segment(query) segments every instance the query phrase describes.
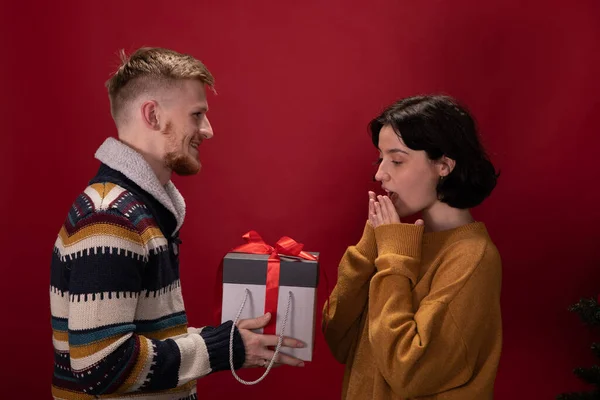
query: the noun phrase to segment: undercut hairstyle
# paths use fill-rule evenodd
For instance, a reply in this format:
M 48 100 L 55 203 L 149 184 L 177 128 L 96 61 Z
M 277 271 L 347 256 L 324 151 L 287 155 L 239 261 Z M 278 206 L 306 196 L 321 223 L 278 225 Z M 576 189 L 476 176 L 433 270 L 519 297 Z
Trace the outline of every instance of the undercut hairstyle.
M 197 79 L 214 91 L 214 77 L 202 62 L 187 54 L 182 54 L 169 49 L 154 47 L 145 47 L 137 50 L 128 57 L 122 49 L 120 53 L 121 63 L 117 70 L 106 83 L 110 102 L 111 115 L 117 124 L 123 122 L 125 110 L 130 102 L 142 94 L 161 88 L 169 87 L 177 84 L 184 80 Z

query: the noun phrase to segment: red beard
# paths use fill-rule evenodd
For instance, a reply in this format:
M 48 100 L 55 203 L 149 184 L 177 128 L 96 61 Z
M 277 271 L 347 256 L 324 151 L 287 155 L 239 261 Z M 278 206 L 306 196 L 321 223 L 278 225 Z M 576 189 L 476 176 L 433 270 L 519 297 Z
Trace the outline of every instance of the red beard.
M 177 136 L 173 130 L 172 124 L 169 120 L 166 124 L 163 134 L 168 137 L 168 149 L 175 149 L 179 148 L 179 150 L 172 150 L 167 153 L 164 159 L 165 166 L 172 170 L 175 174 L 182 176 L 187 176 L 197 174 L 200 170 L 200 163 L 192 158 L 193 157 L 189 153 L 184 152 L 185 147 L 185 143 L 177 143 Z

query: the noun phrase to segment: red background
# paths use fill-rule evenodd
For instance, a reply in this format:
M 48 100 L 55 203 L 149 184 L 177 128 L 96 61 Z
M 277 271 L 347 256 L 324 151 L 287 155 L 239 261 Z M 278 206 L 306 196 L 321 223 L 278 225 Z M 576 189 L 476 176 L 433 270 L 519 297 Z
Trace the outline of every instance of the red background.
M 215 137 L 200 147 L 204 170 L 196 178 L 174 179 L 188 202 L 188 217 L 182 232 L 182 280 L 191 325 L 211 324 L 215 273 L 221 257 L 250 229 L 257 229 L 270 243 L 287 234 L 306 244 L 306 250 L 322 252 L 322 266 L 333 284 L 338 261 L 346 246 L 358 241 L 366 215 L 368 191 L 377 155 L 365 130 L 369 119 L 395 98 L 426 92 L 446 92 L 465 102 L 477 117 L 486 145 L 502 173 L 496 192 L 473 214 L 485 221 L 501 252 L 504 265 L 503 298 L 504 348 L 496 386 L 496 399 L 552 399 L 557 393 L 581 387 L 571 368 L 595 362 L 588 347 L 594 337 L 566 308 L 581 296 L 594 296 L 600 289 L 600 247 L 598 243 L 598 117 L 600 113 L 600 3 L 596 0 L 578 0 L 555 6 L 546 1 L 389 1 L 364 2 L 318 1 L 289 2 L 201 1 L 157 2 L 12 2 L 3 5 L 0 17 L 2 95 L 1 144 L 3 277 L 0 290 L 3 319 L 2 398 L 49 398 L 52 363 L 48 290 L 50 257 L 54 240 L 71 202 L 98 168 L 92 154 L 106 136 L 115 134 L 103 83 L 118 64 L 117 51 L 147 45 L 168 47 L 193 54 L 205 62 L 217 79 L 218 95 L 209 97 Z M 242 387 L 226 371 L 199 381 L 199 392 L 257 399 L 284 392 L 287 399 L 338 399 L 344 369 L 332 359 L 318 331 L 315 360 L 303 369 L 280 368 L 256 387 Z M 319 290 L 319 306 L 326 296 L 324 284 Z M 243 377 L 255 377 L 259 371 L 246 371 Z

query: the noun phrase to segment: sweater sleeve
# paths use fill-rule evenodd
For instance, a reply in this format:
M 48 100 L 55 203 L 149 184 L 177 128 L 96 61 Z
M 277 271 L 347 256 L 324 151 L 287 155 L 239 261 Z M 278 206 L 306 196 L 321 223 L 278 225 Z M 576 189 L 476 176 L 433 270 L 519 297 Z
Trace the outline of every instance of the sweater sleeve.
M 356 246 L 350 246 L 345 252 L 339 265 L 337 282 L 323 309 L 323 316 L 322 327 L 326 341 L 334 356 L 340 363 L 345 363 L 352 344 L 357 337 L 361 318 L 366 308 L 369 289 L 369 282 L 375 271 L 374 262 L 377 252 L 373 227 L 367 222 L 361 239 Z
M 142 272 L 146 265 L 147 248 L 145 235 L 139 233 L 127 217 L 113 210 L 98 211 L 76 223 L 69 233 L 63 226 L 61 244 L 62 252 L 71 254 L 63 257 L 69 276 L 68 331 L 68 354 L 76 385 L 88 394 L 101 395 L 116 393 L 157 391 L 174 388 L 215 371 L 229 369 L 229 338 L 232 325 L 230 321 L 219 326 L 194 329 L 176 337 L 159 340 L 135 333 L 166 329 L 176 323 L 186 323 L 185 313 L 179 313 L 151 322 L 134 320 L 140 296 L 153 296 L 152 292 L 142 290 Z M 239 332 L 234 327 L 234 363 L 236 368 L 240 368 L 245 358 L 244 346 Z
M 379 256 L 375 261 L 377 272 L 371 282 L 369 297 L 369 337 L 378 369 L 395 393 L 405 398 L 414 398 L 433 395 L 463 385 L 471 378 L 477 358 L 479 339 L 478 324 L 467 321 L 486 321 L 486 312 L 495 300 L 496 291 L 488 290 L 494 286 L 497 276 L 494 272 L 496 265 L 494 256 L 486 256 L 486 243 L 457 242 L 443 255 L 428 295 L 422 299 L 417 310 L 413 304 L 412 289 L 417 281 L 419 272 L 423 227 L 407 224 L 394 224 L 377 227 L 375 232 Z M 451 304 L 459 298 L 462 304 L 474 304 L 468 311 L 455 312 Z

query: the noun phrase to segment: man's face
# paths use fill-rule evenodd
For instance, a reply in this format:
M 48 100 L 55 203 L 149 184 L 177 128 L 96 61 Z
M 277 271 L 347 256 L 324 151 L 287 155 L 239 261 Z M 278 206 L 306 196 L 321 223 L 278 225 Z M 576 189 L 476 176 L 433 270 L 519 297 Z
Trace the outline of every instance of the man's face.
M 197 80 L 186 80 L 176 89 L 176 93 L 171 97 L 169 106 L 164 109 L 165 126 L 161 133 L 165 140 L 165 151 L 164 162 L 166 166 L 178 175 L 192 175 L 198 173 L 201 168 L 198 148 L 202 141 L 213 137 L 213 131 L 207 116 L 208 106 L 206 98 L 205 85 Z

